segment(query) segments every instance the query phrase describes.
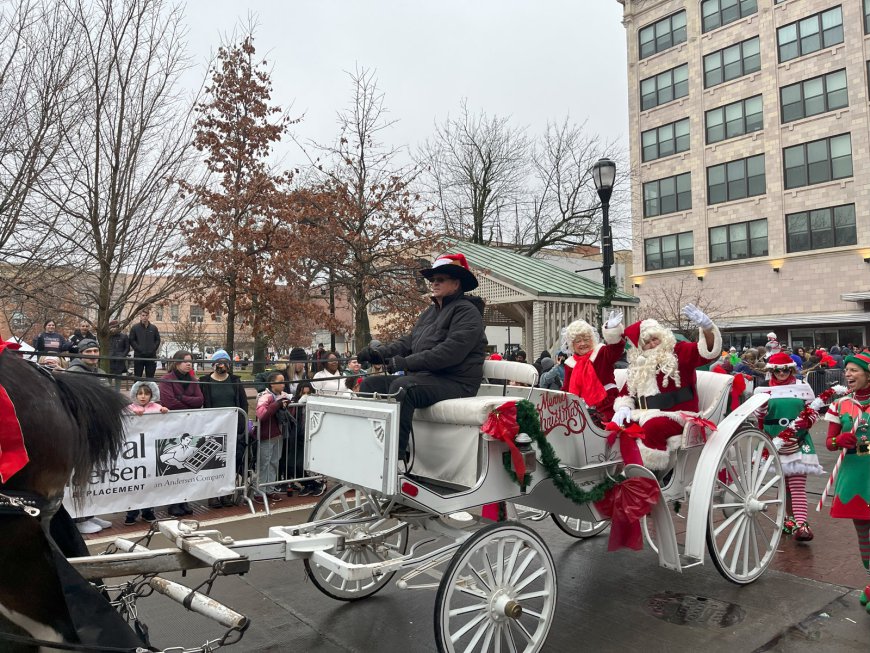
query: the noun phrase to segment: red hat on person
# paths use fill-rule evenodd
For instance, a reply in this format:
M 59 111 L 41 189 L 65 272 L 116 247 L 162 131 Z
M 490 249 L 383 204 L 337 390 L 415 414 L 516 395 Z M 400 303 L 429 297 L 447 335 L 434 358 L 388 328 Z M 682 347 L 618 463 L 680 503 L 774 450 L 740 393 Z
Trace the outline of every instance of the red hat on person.
M 426 268 L 420 271 L 423 277 L 429 280 L 437 273 L 442 273 L 459 280 L 463 291 L 471 291 L 478 287 L 478 281 L 470 269 L 465 256 L 460 253 L 455 254 L 442 254 L 435 260 L 430 268 Z
M 646 319 L 632 324 L 624 328 L 624 335 L 631 343 L 636 348 L 640 347 L 643 342 L 648 341 L 651 336 L 658 336 L 661 343 L 672 350 L 675 342 L 673 334 L 656 320 L 652 319 Z
M 500 354 L 496 353 L 492 353 L 489 357 L 489 360 L 501 361 L 503 358 Z
M 765 368 L 770 369 L 787 367 L 796 368 L 796 363 L 789 355 L 783 352 L 772 354 L 768 359 Z

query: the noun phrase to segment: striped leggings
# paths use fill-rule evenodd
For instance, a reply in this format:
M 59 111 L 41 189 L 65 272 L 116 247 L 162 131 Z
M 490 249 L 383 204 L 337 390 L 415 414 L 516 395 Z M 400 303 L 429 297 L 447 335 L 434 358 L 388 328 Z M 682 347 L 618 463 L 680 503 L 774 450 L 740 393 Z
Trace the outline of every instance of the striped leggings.
M 803 474 L 786 477 L 788 493 L 790 498 L 791 504 L 792 514 L 798 524 L 802 524 L 808 520 L 808 514 L 806 488 L 807 476 Z
M 870 575 L 870 520 L 853 520 L 857 532 L 859 547 L 862 563 L 865 569 Z

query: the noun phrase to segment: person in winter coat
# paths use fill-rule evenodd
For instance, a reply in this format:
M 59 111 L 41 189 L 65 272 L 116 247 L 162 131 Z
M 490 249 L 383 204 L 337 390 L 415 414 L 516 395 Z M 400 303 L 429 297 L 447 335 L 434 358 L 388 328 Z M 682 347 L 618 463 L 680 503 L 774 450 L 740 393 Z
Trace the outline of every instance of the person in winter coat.
M 197 380 L 192 370 L 193 358 L 191 352 L 180 350 L 173 354 L 167 373 L 163 376 L 159 384 L 159 394 L 162 404 L 170 410 L 186 410 L 203 408 L 204 399 Z M 193 514 L 193 508 L 186 502 L 169 505 L 168 512 L 174 517 Z
M 211 357 L 213 369 L 211 373 L 199 377 L 204 401 L 203 408 L 238 408 L 244 412 L 238 414 L 237 437 L 237 450 L 244 450 L 244 437 L 247 426 L 247 417 L 248 401 L 241 379 L 232 373 L 232 363 L 229 356 L 225 350 L 219 349 Z M 209 507 L 216 508 L 233 505 L 233 498 L 231 494 L 220 498 L 216 497 L 209 499 Z
M 335 352 L 330 352 L 325 359 L 324 367 L 316 373 L 311 381 L 312 385 L 318 394 L 329 395 L 343 395 L 347 396 L 353 393 L 352 389 L 348 388 L 344 375 L 340 367 L 338 356 Z
M 150 322 L 150 311 L 146 309 L 141 311 L 139 315 L 140 321 L 130 329 L 129 342 L 133 350 L 135 358 L 134 363 L 134 375 L 141 378 L 143 374 L 148 378 L 153 378 L 156 370 L 156 359 L 159 350 L 161 339 L 159 331 L 155 325 Z
M 558 372 L 558 368 L 552 358 L 544 357 L 539 362 L 542 371 L 538 386 L 544 389 L 561 390 L 562 380 L 559 376 Z
M 67 372 L 99 374 L 99 360 L 100 350 L 99 345 L 95 339 L 84 339 L 79 342 L 79 357 L 73 358 L 68 367 Z M 100 378 L 100 382 L 106 384 L 107 380 L 104 378 Z
M 56 331 L 56 321 L 49 319 L 44 324 L 43 331 L 35 337 L 32 344 L 34 349 L 40 354 L 48 352 L 57 353 L 68 351 L 70 347 L 69 343 L 63 335 Z
M 128 365 L 127 358 L 131 348 L 128 335 L 120 331 L 120 324 L 118 320 L 111 320 L 109 323 L 110 335 L 109 339 L 110 373 L 114 375 L 126 375 L 128 371 Z M 114 379 L 116 388 L 120 390 L 121 379 Z
M 421 271 L 422 276 L 430 281 L 432 305 L 423 311 L 410 333 L 389 344 L 365 348 L 358 353 L 359 362 L 383 363 L 390 358 L 394 370 L 405 373 L 401 376 L 368 375 L 362 382 L 360 392 L 395 393 L 404 388 L 405 392 L 401 402 L 399 432 L 399 455 L 406 458 L 414 411 L 445 399 L 475 396 L 481 383 L 487 342 L 483 321 L 483 302 L 480 298 L 464 294 L 478 287 L 478 283 L 463 254 L 448 254 L 438 257 L 432 266 Z
M 258 485 L 264 486 L 255 497 L 254 501 L 263 502 L 263 495 L 267 494 L 270 502 L 280 502 L 283 496 L 273 486 L 267 485 L 278 480 L 278 469 L 284 440 L 288 434 L 288 428 L 291 420 L 288 407 L 293 397 L 284 391 L 285 377 L 279 372 L 272 372 L 268 378 L 269 388 L 257 397 L 256 414 L 259 421 L 259 435 L 257 459 Z
M 73 334 L 69 340 L 69 349 L 70 353 L 79 353 L 79 342 L 85 339 L 97 340 L 97 337 L 91 332 L 90 327 L 91 326 L 88 322 L 83 320 L 80 324 L 80 328 L 74 330 Z
M 131 402 L 128 407 L 129 411 L 135 415 L 167 413 L 169 409 L 159 403 L 159 390 L 157 384 L 152 381 L 136 381 L 130 389 Z M 124 521 L 125 525 L 134 525 L 140 514 L 140 509 L 128 510 Z M 149 523 L 157 520 L 152 507 L 141 509 L 142 520 Z

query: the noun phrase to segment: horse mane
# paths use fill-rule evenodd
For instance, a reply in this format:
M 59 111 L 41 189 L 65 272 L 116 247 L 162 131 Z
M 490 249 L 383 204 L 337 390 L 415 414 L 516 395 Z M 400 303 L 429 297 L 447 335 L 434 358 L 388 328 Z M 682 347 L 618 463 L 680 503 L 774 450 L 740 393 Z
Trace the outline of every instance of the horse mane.
M 121 453 L 125 440 L 122 412 L 128 402 L 118 391 L 102 383 L 92 375 L 78 373 L 58 372 L 53 375 L 64 406 L 77 424 L 78 439 L 74 459 L 74 470 L 71 482 L 73 490 L 82 490 L 88 483 L 93 468 L 109 466 Z

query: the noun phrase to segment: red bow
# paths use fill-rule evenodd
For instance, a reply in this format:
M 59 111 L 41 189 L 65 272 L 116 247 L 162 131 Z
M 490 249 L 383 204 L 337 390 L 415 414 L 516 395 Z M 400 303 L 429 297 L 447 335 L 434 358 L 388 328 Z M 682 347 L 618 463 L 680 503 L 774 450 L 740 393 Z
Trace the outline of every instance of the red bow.
M 506 402 L 491 412 L 482 426 L 481 431 L 506 443 L 510 451 L 513 467 L 519 481 L 522 486 L 526 473 L 525 461 L 514 441 L 519 431 L 519 426 L 517 422 L 517 410 L 515 402 Z
M 653 479 L 645 477 L 632 477 L 624 480 L 609 490 L 601 501 L 595 502 L 596 509 L 604 516 L 612 518 L 611 531 L 608 546 L 609 552 L 624 547 L 641 550 L 643 540 L 639 520 L 650 512 L 657 502 L 660 492 L 658 483 Z
M 4 388 L 0 385 L 0 482 L 6 482 L 29 462 L 29 457 L 27 453 L 21 429 L 14 406 Z M 16 350 L 21 346 L 15 343 L 0 342 L 0 355 L 5 349 Z
M 641 425 L 635 422 L 631 422 L 624 427 L 619 426 L 613 422 L 607 422 L 604 427 L 609 431 L 607 439 L 608 445 L 612 447 L 618 436 L 619 440 L 620 452 L 624 463 L 643 465 L 642 460 L 636 441 L 645 439 L 645 433 Z

